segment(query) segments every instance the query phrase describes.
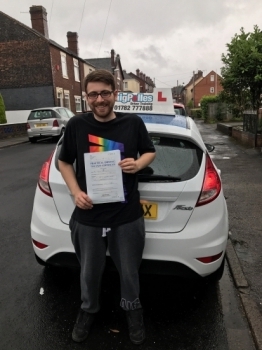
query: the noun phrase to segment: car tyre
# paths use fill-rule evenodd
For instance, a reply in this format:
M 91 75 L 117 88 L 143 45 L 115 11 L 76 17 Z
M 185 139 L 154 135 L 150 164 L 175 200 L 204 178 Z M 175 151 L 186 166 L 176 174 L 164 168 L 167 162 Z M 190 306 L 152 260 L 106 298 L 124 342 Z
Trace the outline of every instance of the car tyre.
M 37 138 L 29 138 L 29 141 L 32 143 L 36 143 L 37 142 Z

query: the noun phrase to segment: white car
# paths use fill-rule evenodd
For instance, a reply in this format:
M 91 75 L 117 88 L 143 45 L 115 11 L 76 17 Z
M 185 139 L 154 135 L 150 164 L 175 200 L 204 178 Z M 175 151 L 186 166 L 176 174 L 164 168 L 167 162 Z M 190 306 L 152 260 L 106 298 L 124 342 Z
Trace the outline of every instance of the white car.
M 151 165 L 139 173 L 139 189 L 144 212 L 146 232 L 146 240 L 141 271 L 179 275 L 199 276 L 204 277 L 209 276 L 215 280 L 219 280 L 223 273 L 226 247 L 228 238 L 228 213 L 221 182 L 220 174 L 209 155 L 208 151 L 194 122 L 190 117 L 171 114 L 155 114 L 154 107 L 139 111 L 136 104 L 131 104 L 131 111 L 135 106 L 136 112 L 144 121 L 156 149 L 156 157 Z M 69 266 L 78 265 L 71 240 L 69 226 L 69 222 L 74 206 L 73 199 L 58 169 L 58 157 L 62 139 L 51 156 L 43 165 L 36 190 L 31 221 L 31 233 L 34 251 L 39 263 L 52 265 Z M 114 107 L 118 111 L 127 106 L 125 102 Z
M 52 137 L 58 139 L 63 135 L 68 120 L 75 114 L 67 108 L 63 107 L 46 107 L 44 108 L 40 108 L 32 110 L 29 115 L 27 121 L 27 133 L 30 143 L 36 143 L 40 138 L 47 137 Z

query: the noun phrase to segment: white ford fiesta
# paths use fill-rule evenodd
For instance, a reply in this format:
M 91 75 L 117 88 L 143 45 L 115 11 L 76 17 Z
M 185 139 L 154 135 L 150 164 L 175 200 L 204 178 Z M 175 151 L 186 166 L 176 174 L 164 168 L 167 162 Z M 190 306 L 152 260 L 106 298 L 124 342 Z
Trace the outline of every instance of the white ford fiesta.
M 228 211 L 223 192 L 220 174 L 209 155 L 210 149 L 203 141 L 196 125 L 190 117 L 174 114 L 172 100 L 170 104 L 171 109 L 161 107 L 169 100 L 164 98 L 162 92 L 155 91 L 150 98 L 145 98 L 147 94 L 119 94 L 119 100 L 114 107 L 116 111 L 136 113 L 143 119 L 156 149 L 156 158 L 149 166 L 138 174 L 140 195 L 145 217 L 146 239 L 141 271 L 187 276 L 207 277 L 213 280 L 219 280 L 223 274 L 226 248 L 228 236 Z M 69 222 L 74 206 L 74 201 L 58 169 L 58 158 L 62 142 L 62 138 L 48 160 L 44 163 L 40 173 L 35 195 L 31 223 L 31 237 L 36 258 L 39 263 L 44 265 L 67 266 L 78 266 L 71 239 L 69 227 Z M 110 266 L 110 256 L 108 262 Z

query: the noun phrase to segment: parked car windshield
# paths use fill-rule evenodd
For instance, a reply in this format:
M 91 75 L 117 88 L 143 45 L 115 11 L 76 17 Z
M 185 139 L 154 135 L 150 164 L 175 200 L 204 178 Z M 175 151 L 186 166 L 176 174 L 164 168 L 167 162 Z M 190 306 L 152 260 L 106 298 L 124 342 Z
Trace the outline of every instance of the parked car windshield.
M 31 111 L 30 116 L 29 114 L 28 120 L 43 119 L 57 118 L 55 111 L 51 110 L 37 110 L 35 111 Z
M 176 114 L 180 115 L 184 115 L 185 116 L 186 115 L 185 110 L 181 105 L 181 107 L 179 106 L 174 106 L 174 110 Z

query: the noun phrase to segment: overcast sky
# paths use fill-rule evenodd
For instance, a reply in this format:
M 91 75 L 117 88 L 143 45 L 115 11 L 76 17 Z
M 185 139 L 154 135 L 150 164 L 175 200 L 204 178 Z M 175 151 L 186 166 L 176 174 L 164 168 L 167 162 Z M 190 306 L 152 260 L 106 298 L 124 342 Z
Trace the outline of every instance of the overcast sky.
M 204 76 L 213 70 L 220 74 L 220 69 L 222 65 L 221 58 L 222 53 L 226 53 L 226 44 L 230 42 L 235 33 L 240 33 L 240 28 L 244 27 L 245 31 L 252 31 L 255 24 L 262 30 L 262 11 L 261 0 L 188 0 L 184 1 L 170 0 L 36 0 L 0 0 L 0 10 L 31 28 L 29 9 L 31 5 L 41 5 L 47 9 L 48 18 L 49 37 L 61 45 L 67 48 L 67 31 L 77 32 L 79 36 L 79 57 L 86 58 L 109 57 L 112 48 L 120 55 L 122 66 L 127 72 L 135 72 L 137 68 L 155 81 L 157 87 L 172 87 L 182 83 L 187 84 L 194 71 L 200 70 L 204 71 Z

